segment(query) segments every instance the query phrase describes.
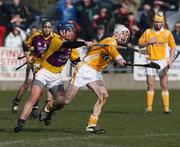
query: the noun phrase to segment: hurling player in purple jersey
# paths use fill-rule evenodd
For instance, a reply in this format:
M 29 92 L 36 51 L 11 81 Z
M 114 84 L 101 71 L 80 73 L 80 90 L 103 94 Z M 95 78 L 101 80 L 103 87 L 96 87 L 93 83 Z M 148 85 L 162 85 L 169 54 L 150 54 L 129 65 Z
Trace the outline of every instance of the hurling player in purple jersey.
M 52 39 L 56 36 L 57 37 L 58 35 L 52 32 L 52 25 L 50 21 L 48 20 L 44 20 L 43 22 L 42 20 L 41 30 L 38 31 L 32 34 L 23 44 L 23 49 L 26 56 L 26 58 L 28 62 L 26 73 L 25 81 L 24 82 L 20 87 L 15 97 L 12 102 L 12 111 L 13 113 L 18 111 L 18 107 L 21 100 L 25 92 L 31 87 L 34 76 L 36 70 L 39 66 L 39 63 L 42 57 L 47 50 L 50 44 Z M 33 107 L 32 110 L 31 117 L 33 117 L 37 118 L 38 116 L 38 102 L 36 102 Z M 48 96 L 48 101 L 52 99 L 52 96 Z

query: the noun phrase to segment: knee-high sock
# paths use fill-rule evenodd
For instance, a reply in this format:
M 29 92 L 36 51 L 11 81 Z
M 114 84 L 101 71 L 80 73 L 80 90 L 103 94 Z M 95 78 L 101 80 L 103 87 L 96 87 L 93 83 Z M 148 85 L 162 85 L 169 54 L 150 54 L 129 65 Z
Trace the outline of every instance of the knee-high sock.
M 162 97 L 164 109 L 164 111 L 169 111 L 169 92 L 167 91 L 162 91 Z
M 96 126 L 97 125 L 98 117 L 91 115 L 90 115 L 88 123 L 88 126 Z
M 147 109 L 150 113 L 152 111 L 152 107 L 154 96 L 154 91 L 147 91 Z

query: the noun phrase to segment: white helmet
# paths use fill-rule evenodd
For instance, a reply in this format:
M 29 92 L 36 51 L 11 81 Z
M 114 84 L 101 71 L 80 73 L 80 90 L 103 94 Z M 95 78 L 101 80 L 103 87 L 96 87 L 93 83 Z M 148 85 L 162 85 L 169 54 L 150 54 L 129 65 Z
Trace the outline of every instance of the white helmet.
M 119 24 L 118 23 L 115 27 L 114 32 L 115 33 L 113 33 L 116 39 L 118 38 L 120 33 L 125 32 L 126 33 L 128 37 L 126 41 L 127 42 L 130 36 L 130 32 L 128 28 L 123 25 Z M 124 43 L 125 43 L 125 42 L 124 41 Z

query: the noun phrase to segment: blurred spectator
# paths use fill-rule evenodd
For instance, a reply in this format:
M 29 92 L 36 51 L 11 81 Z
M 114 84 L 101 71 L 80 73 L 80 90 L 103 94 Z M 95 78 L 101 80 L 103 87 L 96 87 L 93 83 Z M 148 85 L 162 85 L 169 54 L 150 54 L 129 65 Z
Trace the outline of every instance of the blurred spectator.
M 2 6 L 3 2 L 1 0 L 0 2 L 0 46 L 3 46 L 4 39 L 6 31 L 6 22 L 7 24 L 4 14 L 2 12 Z
M 22 29 L 26 29 L 28 25 L 33 19 L 33 17 L 30 12 L 27 6 L 27 5 L 24 4 L 20 1 L 22 0 L 13 0 L 13 3 L 11 4 L 5 4 L 3 7 L 3 13 L 5 13 L 9 23 L 11 26 L 15 25 L 21 27 Z
M 153 27 L 153 19 L 156 13 L 160 11 L 162 11 L 165 18 L 165 25 L 164 26 L 167 30 L 168 28 L 168 27 L 166 19 L 166 15 L 165 10 L 161 7 L 162 6 L 158 4 L 160 3 L 155 3 L 154 1 L 153 5 L 150 10 L 148 10 L 148 14 L 147 21 L 149 23 L 150 27 Z M 150 8 L 145 8 L 145 9 L 149 9 Z M 143 22 L 140 23 L 143 25 Z
M 105 26 L 101 24 L 102 25 L 98 25 L 97 28 L 96 34 L 97 34 L 95 38 L 97 42 L 98 42 L 107 37 L 107 35 L 105 33 Z
M 95 17 L 94 15 L 93 26 L 96 30 L 98 25 L 102 25 L 105 26 L 105 32 L 106 34 L 110 34 L 112 32 L 114 25 L 114 20 L 113 16 L 110 15 L 110 13 L 107 8 L 101 8 L 99 12 Z
M 178 11 L 179 5 L 179 0 L 143 0 L 142 4 L 144 5 L 147 4 L 153 6 L 154 5 L 158 5 L 163 9 L 166 11 L 169 10 L 174 10 Z
M 5 39 L 5 47 L 22 47 L 23 42 L 26 38 L 26 34 L 25 33 L 20 27 L 16 26 L 15 25 L 12 29 L 12 33 L 11 31 Z
M 103 8 L 103 7 L 107 8 L 111 13 L 112 10 L 113 12 L 115 8 L 115 4 L 114 0 L 96 0 L 99 7 Z
M 136 18 L 137 14 L 137 11 L 140 5 L 140 0 L 123 0 L 122 3 L 123 6 L 124 4 L 124 7 L 127 7 L 129 11 L 129 12 L 133 12 L 133 13 L 135 16 Z
M 87 40 L 93 40 L 94 36 L 94 31 L 92 25 L 92 21 L 94 16 L 97 12 L 97 4 L 92 0 L 79 0 L 81 1 L 76 4 L 77 14 L 77 19 L 79 26 L 80 24 L 81 30 L 80 35 L 79 33 L 80 38 Z
M 35 26 L 32 26 L 29 30 L 28 28 L 26 34 L 27 36 L 28 37 L 35 34 L 35 33 L 39 31 L 38 27 L 34 25 Z
M 140 23 L 143 33 L 147 28 L 151 28 L 152 26 L 152 22 L 154 22 L 150 19 L 154 17 L 150 16 L 152 15 L 151 11 L 150 13 L 151 7 L 149 4 L 145 4 L 143 8 L 143 12 L 140 17 Z
M 178 22 L 175 24 L 175 28 L 173 32 L 172 33 L 174 37 L 176 44 L 176 45 L 180 45 L 180 22 Z
M 38 27 L 36 26 L 32 26 L 31 29 L 31 35 L 34 35 L 37 31 L 38 33 Z
M 0 46 L 3 46 L 4 39 L 6 30 L 6 27 L 5 26 L 1 26 L 0 24 Z
M 77 20 L 77 15 L 75 7 L 72 5 L 72 1 L 70 0 L 60 0 L 59 4 L 58 5 L 58 12 L 60 13 L 60 17 L 61 21 L 67 22 L 68 20 L 72 20 L 76 22 Z
M 116 9 L 114 16 L 115 14 L 115 24 L 127 24 L 128 18 L 128 16 L 129 10 L 127 9 L 128 8 L 123 5 L 119 5 L 117 8 L 117 11 Z
M 140 38 L 141 33 L 140 28 L 138 22 L 136 22 L 134 14 L 131 12 L 128 14 L 128 23 L 125 25 L 127 26 L 129 30 L 131 35 L 130 36 L 130 40 L 128 45 L 131 46 L 137 45 L 138 41 L 139 36 Z
M 162 9 L 166 11 L 169 10 L 174 10 L 176 7 L 177 6 L 172 3 L 173 0 L 172 0 L 168 2 L 168 0 L 155 0 L 154 3 L 154 5 L 157 5 Z
M 163 11 L 164 10 L 161 4 L 161 1 L 154 1 L 153 7 L 154 13 L 156 13 L 160 11 Z

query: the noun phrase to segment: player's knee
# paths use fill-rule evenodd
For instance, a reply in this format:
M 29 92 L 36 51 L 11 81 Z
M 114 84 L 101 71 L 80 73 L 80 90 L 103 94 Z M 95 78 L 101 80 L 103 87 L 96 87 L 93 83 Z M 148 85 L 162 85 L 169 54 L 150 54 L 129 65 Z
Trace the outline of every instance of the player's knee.
M 153 82 L 149 82 L 147 83 L 148 89 L 153 89 L 154 87 L 154 86 Z
M 162 85 L 161 86 L 163 91 L 167 91 L 168 89 L 168 83 L 164 82 L 160 84 Z
M 98 96 L 99 102 L 99 103 L 103 103 L 106 102 L 107 98 L 108 100 L 108 95 L 105 93 L 100 93 L 102 94 Z
M 102 95 L 104 99 L 104 100 L 108 99 L 109 96 L 107 92 L 103 92 Z
M 168 86 L 167 85 L 163 85 L 162 87 L 162 91 L 168 91 Z

